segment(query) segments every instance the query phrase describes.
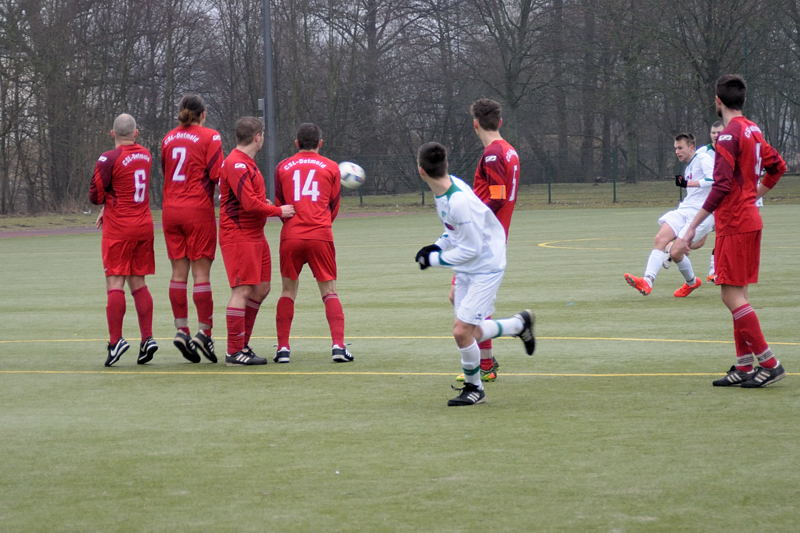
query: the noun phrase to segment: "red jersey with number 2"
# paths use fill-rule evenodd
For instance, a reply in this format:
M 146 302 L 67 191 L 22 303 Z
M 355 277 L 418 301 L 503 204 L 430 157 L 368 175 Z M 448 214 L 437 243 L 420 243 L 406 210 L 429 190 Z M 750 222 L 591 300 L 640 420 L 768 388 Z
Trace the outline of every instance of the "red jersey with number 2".
M 489 207 L 501 223 L 504 228 L 507 240 L 509 233 L 510 225 L 519 186 L 520 162 L 516 151 L 506 140 L 498 139 L 486 146 L 477 166 L 473 182 L 473 190 L 483 203 Z
M 149 202 L 149 190 L 152 154 L 141 145 L 135 144 L 121 145 L 113 150 L 103 153 L 97 161 L 90 186 L 89 199 L 94 204 L 105 205 L 102 230 L 104 238 L 123 240 L 145 240 L 153 237 L 153 225 Z
M 296 215 L 284 221 L 280 239 L 308 239 L 333 241 L 332 223 L 339 212 L 341 187 L 341 176 L 337 163 L 315 152 L 307 151 L 300 151 L 293 156 L 283 160 L 277 165 L 275 173 L 275 196 L 277 205 L 294 205 Z
M 165 135 L 161 144 L 162 169 L 164 178 L 163 197 L 163 209 L 177 208 L 210 210 L 213 214 L 214 206 L 213 196 L 216 182 L 219 180 L 223 158 L 220 134 L 215 130 L 198 125 L 176 127 Z
M 767 170 L 762 182 L 768 188 L 774 187 L 786 170 L 786 164 L 778 152 L 764 140 L 761 130 L 756 124 L 741 115 L 730 120 L 725 129 L 719 134 L 715 148 L 714 183 L 703 208 L 715 214 L 715 230 L 718 235 L 725 235 L 750 232 L 762 229 L 763 225 L 758 207 L 755 204 L 758 183 L 762 170 Z

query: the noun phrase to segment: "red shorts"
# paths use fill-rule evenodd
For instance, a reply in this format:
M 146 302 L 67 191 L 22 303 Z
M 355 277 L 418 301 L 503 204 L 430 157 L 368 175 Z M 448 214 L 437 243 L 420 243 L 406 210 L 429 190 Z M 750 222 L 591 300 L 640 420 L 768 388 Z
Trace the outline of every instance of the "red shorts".
M 216 222 L 213 215 L 209 218 L 199 218 L 195 216 L 189 216 L 183 217 L 181 211 L 170 210 L 164 212 L 162 220 L 163 231 L 166 243 L 168 257 L 173 260 L 187 258 L 193 262 L 201 258 L 215 259 L 217 236 Z
M 718 235 L 715 242 L 714 255 L 716 279 L 715 283 L 742 287 L 753 283 L 757 283 L 760 259 L 760 252 L 761 230 L 744 233 L 727 235 Z
M 254 285 L 271 280 L 271 263 L 269 246 L 265 238 L 263 241 L 248 241 L 228 243 L 220 246 L 229 282 L 231 288 L 242 285 Z
M 280 242 L 280 268 L 282 277 L 297 280 L 304 264 L 308 264 L 316 280 L 320 282 L 335 280 L 337 275 L 337 270 L 334 245 L 333 241 L 303 239 L 285 239 Z
M 153 238 L 145 240 L 124 240 L 103 238 L 101 245 L 102 258 L 105 276 L 140 276 L 151 275 L 155 273 L 155 265 L 153 243 Z

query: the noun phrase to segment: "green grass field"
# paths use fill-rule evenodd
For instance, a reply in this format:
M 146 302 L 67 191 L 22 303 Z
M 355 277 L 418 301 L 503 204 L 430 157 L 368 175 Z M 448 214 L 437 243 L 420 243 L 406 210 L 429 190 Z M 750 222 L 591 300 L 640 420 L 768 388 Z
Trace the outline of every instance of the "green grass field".
M 157 274 L 148 281 L 155 300 L 155 333 L 162 347 L 151 365 L 137 367 L 132 348 L 113 369 L 104 369 L 106 328 L 98 233 L 0 238 L 3 278 L 0 297 L 0 531 L 660 531 L 796 531 L 798 518 L 800 431 L 795 420 L 800 404 L 800 289 L 795 282 L 800 255 L 796 204 L 764 207 L 765 230 L 760 284 L 751 287 L 751 299 L 770 343 L 791 375 L 765 390 L 715 389 L 709 383 L 732 363 L 731 321 L 715 287 L 706 285 L 684 300 L 671 296 L 682 281 L 676 268 L 661 272 L 653 294 L 644 298 L 624 283 L 623 272 L 641 274 L 662 207 L 597 209 L 520 209 L 515 215 L 509 246 L 509 268 L 498 299 L 498 317 L 530 306 L 537 314 L 538 353 L 529 359 L 516 338 L 495 341 L 501 378 L 487 385 L 487 404 L 466 408 L 446 407 L 460 363 L 450 332 L 452 312 L 446 300 L 451 272 L 437 269 L 420 272 L 413 262 L 414 252 L 439 234 L 438 218 L 429 207 L 406 215 L 342 218 L 335 224 L 340 270 L 339 292 L 347 315 L 347 334 L 357 361 L 349 365 L 332 365 L 322 304 L 310 274 L 304 273 L 294 321 L 293 363 L 246 369 L 184 362 L 169 341 L 173 333 L 167 293 L 169 270 L 161 234 L 156 234 Z M 252 344 L 263 355 L 273 352 L 275 293 L 263 305 Z M 224 350 L 224 307 L 229 294 L 221 260 L 214 267 L 218 351 Z M 124 335 L 138 341 L 133 301 L 129 296 Z M 710 246 L 692 254 L 698 272 L 705 274 Z M 271 222 L 266 230 L 274 251 L 278 226 Z

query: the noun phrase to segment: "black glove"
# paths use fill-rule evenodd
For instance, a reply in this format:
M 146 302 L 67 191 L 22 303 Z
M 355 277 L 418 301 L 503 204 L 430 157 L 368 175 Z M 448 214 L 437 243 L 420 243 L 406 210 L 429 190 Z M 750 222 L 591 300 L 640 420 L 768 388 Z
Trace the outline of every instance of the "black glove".
M 431 266 L 429 258 L 431 252 L 435 252 L 436 251 L 440 252 L 441 248 L 436 244 L 432 244 L 423 247 L 418 251 L 415 257 L 415 261 L 419 264 L 421 271 Z
M 682 188 L 687 188 L 688 183 L 684 176 L 680 175 L 675 175 L 675 185 Z

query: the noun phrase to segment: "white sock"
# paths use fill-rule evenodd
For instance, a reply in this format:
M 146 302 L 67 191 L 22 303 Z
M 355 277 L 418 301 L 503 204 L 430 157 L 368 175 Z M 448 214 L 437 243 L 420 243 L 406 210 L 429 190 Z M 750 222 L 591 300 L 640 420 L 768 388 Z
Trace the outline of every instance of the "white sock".
M 662 265 L 668 256 L 663 250 L 653 249 L 650 254 L 646 266 L 644 276 L 652 285 L 659 271 L 662 267 Z
M 683 259 L 676 263 L 687 284 L 693 284 L 695 281 L 695 276 L 691 262 L 689 259 L 688 255 L 685 255 Z
M 715 263 L 714 256 L 713 252 L 710 256 L 709 265 L 709 269 L 708 274 L 709 276 L 713 276 L 715 272 Z
M 521 319 L 514 316 L 502 319 L 492 319 L 484 320 L 480 325 L 482 334 L 478 341 L 480 342 L 501 336 L 512 336 L 520 333 L 524 325 Z
M 480 372 L 480 350 L 477 342 L 473 341 L 472 344 L 464 348 L 459 348 L 461 359 L 462 370 L 463 370 L 465 382 L 478 386 L 478 388 L 483 389 Z

